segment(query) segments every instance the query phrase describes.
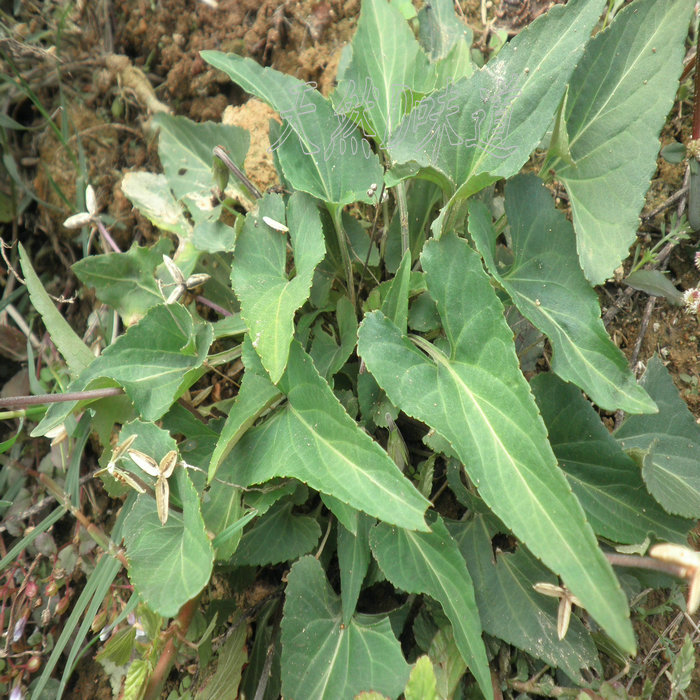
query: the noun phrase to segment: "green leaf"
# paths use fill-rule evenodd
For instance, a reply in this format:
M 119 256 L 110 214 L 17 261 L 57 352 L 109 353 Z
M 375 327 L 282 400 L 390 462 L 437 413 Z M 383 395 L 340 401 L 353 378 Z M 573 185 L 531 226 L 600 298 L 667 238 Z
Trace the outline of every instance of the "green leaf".
M 669 515 L 648 493 L 638 467 L 610 434 L 598 415 L 576 387 L 564 383 L 552 374 L 544 373 L 533 378 L 531 385 L 548 431 L 552 448 L 558 460 L 596 533 L 615 542 L 626 544 L 639 544 L 652 534 L 657 539 L 683 544 L 694 522 Z
M 398 416 L 399 411 L 388 398 L 384 390 L 380 388 L 373 376 L 365 371 L 358 375 L 357 385 L 358 391 L 358 400 L 363 420 L 363 424 L 384 427 L 389 427 L 387 416 L 394 422 Z
M 175 195 L 176 199 L 184 203 L 196 221 L 210 217 L 215 207 L 212 203 L 215 181 L 213 175 L 213 148 L 218 145 L 225 147 L 232 160 L 242 169 L 249 145 L 250 133 L 245 129 L 231 125 L 218 124 L 212 122 L 196 123 L 183 116 L 177 116 L 161 113 L 153 116 L 152 123 L 160 129 L 158 144 L 159 155 L 169 187 Z
M 294 477 L 314 488 L 374 517 L 411 529 L 427 529 L 422 517 L 428 503 L 400 472 L 381 447 L 359 428 L 344 410 L 326 382 L 317 373 L 310 358 L 295 340 L 292 344 L 286 373 L 278 385 L 289 401 L 264 423 L 247 431 L 221 465 L 218 476 L 244 486 L 265 482 L 277 476 Z M 252 367 L 246 362 L 247 372 Z
M 196 694 L 196 700 L 219 700 L 225 697 L 238 697 L 238 690 L 240 685 L 243 667 L 248 662 L 248 652 L 246 646 L 246 639 L 249 627 L 245 624 L 238 624 L 233 627 L 230 635 L 217 654 L 217 664 L 216 671 L 211 677 L 206 679 L 204 686 Z
M 430 643 L 428 652 L 436 677 L 436 689 L 440 698 L 453 698 L 466 669 L 466 665 L 457 647 L 451 626 L 446 625 L 437 631 Z
M 208 469 L 208 482 L 213 479 L 220 465 L 242 436 L 253 424 L 263 411 L 267 409 L 276 398 L 280 396 L 280 392 L 267 378 L 261 377 L 252 372 L 245 372 L 236 399 L 230 410 L 211 458 Z
M 654 357 L 650 361 L 641 382 L 659 406 L 659 413 L 654 416 L 630 416 L 614 434 L 624 451 L 645 453 L 642 464 L 642 476 L 649 491 L 667 512 L 689 518 L 700 518 L 700 473 L 698 469 L 700 462 L 700 428 L 676 389 L 671 376 L 658 358 Z
M 123 178 L 121 184 L 122 191 L 137 209 L 157 228 L 177 234 L 182 239 L 190 238 L 192 231 L 192 226 L 186 219 L 184 211 L 175 198 L 165 175 L 145 172 L 129 172 Z
M 422 533 L 393 528 L 381 523 L 370 530 L 370 544 L 374 556 L 386 577 L 397 587 L 411 593 L 425 593 L 439 602 L 452 625 L 459 650 L 486 697 L 493 698 L 493 694 L 485 648 L 481 636 L 481 627 L 470 576 L 462 556 L 440 517 L 436 516 L 430 522 L 432 533 Z
M 435 75 L 435 86 L 441 88 L 449 81 L 469 76 L 475 71 L 471 56 L 471 47 L 473 40 L 473 33 L 468 25 L 457 17 L 452 0 L 433 0 L 424 5 L 418 14 L 420 43 L 430 57 Z
M 558 158 L 570 165 L 574 164 L 570 151 L 569 140 L 565 116 L 568 97 L 568 85 L 556 115 L 547 154 L 548 158 Z
M 241 698 L 255 698 L 263 672 L 270 671 L 265 692 L 259 700 L 280 700 L 281 674 L 280 663 L 281 649 L 279 629 L 279 617 L 278 613 L 281 603 L 277 598 L 260 603 L 260 610 L 256 619 L 256 631 L 249 649 L 249 663 L 244 670 L 242 683 L 239 690 Z
M 144 690 L 148 679 L 153 670 L 151 662 L 147 659 L 136 658 L 130 665 L 124 683 L 123 696 L 124 700 L 140 700 L 143 696 Z
M 408 211 L 409 243 L 412 263 L 416 260 L 425 242 L 430 217 L 436 204 L 441 201 L 442 196 L 440 188 L 428 180 L 414 179 L 406 183 Z M 397 206 L 386 234 L 386 243 L 384 253 L 385 266 L 389 272 L 395 273 L 402 259 L 400 214 Z
M 356 145 L 361 141 L 361 133 L 355 129 L 349 133 L 343 128 L 343 117 L 335 114 L 329 102 L 309 84 L 269 68 L 263 68 L 251 59 L 214 51 L 202 51 L 200 55 L 207 62 L 226 73 L 245 90 L 265 101 L 280 113 L 285 122 L 281 138 L 271 146 L 279 158 L 285 176 L 294 188 L 310 194 L 325 202 L 340 204 L 347 204 L 357 201 L 372 202 L 367 193 L 370 185 L 382 182 L 383 172 L 377 156 Z M 346 148 L 348 140 L 355 145 L 355 150 Z
M 411 262 L 410 251 L 406 251 L 404 255 L 401 263 L 392 281 L 387 294 L 382 303 L 381 309 L 384 315 L 390 320 L 400 329 L 403 334 L 407 332 L 408 307 L 410 280 L 410 270 Z
M 179 304 L 153 306 L 141 321 L 130 328 L 102 353 L 69 387 L 70 392 L 101 386 L 122 385 L 140 415 L 146 420 L 158 420 L 172 404 L 195 380 L 211 343 L 212 330 L 210 325 L 194 319 L 186 309 Z M 41 435 L 63 421 L 79 403 L 74 401 L 52 405 L 44 418 L 33 432 L 33 436 Z
M 22 270 L 32 304 L 41 316 L 45 326 L 51 337 L 52 341 L 64 358 L 70 370 L 72 375 L 78 375 L 94 361 L 95 357 L 87 346 L 70 326 L 60 312 L 56 309 L 43 284 L 35 272 L 24 248 L 20 242 L 18 246 Z
M 660 296 L 664 297 L 671 303 L 675 305 L 682 305 L 683 295 L 676 288 L 666 275 L 661 270 L 654 270 L 640 269 L 629 274 L 624 280 L 625 284 L 637 290 L 643 291 L 652 296 Z
M 240 318 L 240 305 L 231 286 L 230 276 L 231 268 L 231 254 L 220 253 L 207 254 L 201 253 L 196 256 L 196 265 L 191 272 L 209 274 L 210 278 L 206 283 L 206 295 L 208 299 L 218 304 L 231 313 L 236 318 L 229 321 L 229 317 L 224 317 L 214 325 L 226 327 L 234 334 L 243 334 L 246 329 L 245 323 Z M 182 265 L 183 275 L 185 274 L 184 265 Z M 181 265 L 181 256 L 177 262 Z
M 241 537 L 243 528 L 254 516 L 256 512 L 243 514 L 240 489 L 232 485 L 217 482 L 209 490 L 208 497 L 202 502 L 202 514 L 207 530 L 215 535 L 212 545 L 217 560 L 228 561 L 238 547 Z
M 670 697 L 674 700 L 689 687 L 692 681 L 693 671 L 695 667 L 695 647 L 689 634 L 686 634 L 683 644 L 674 661 L 671 679 L 671 693 Z
M 323 503 L 333 514 L 344 528 L 354 535 L 356 535 L 358 530 L 358 522 L 361 515 L 359 511 L 336 498 L 327 494 L 321 493 L 320 496 Z
M 24 425 L 25 416 L 20 416 L 19 419 L 15 434 L 6 440 L 0 441 L 0 455 L 10 450 L 15 443 L 22 432 Z M 12 501 L 4 501 L 9 505 Z
M 426 244 L 421 260 L 427 275 L 428 288 L 437 304 L 450 345 L 449 356 L 423 339 L 417 339 L 424 354 L 379 312 L 367 315 L 359 330 L 359 354 L 393 403 L 408 414 L 428 424 L 451 444 L 486 503 L 529 548 L 557 573 L 609 635 L 627 650 L 635 649 L 626 600 L 611 569 L 600 549 L 580 506 L 558 467 L 527 383 L 520 372 L 510 329 L 504 321 L 502 308 L 476 254 L 463 239 L 450 235 Z
M 638 228 L 638 218 L 650 180 L 656 168 L 656 159 L 659 148 L 658 136 L 675 98 L 685 50 L 685 43 L 693 0 L 638 0 L 623 9 L 608 28 L 598 34 L 589 44 L 571 79 L 566 110 L 566 120 L 571 155 L 576 165 L 555 166 L 557 179 L 563 182 L 569 194 L 581 266 L 592 284 L 602 283 L 626 256 Z
M 431 661 L 429 657 L 425 655 L 418 658 L 410 674 L 409 679 L 404 692 L 405 700 L 438 700 L 438 695 L 436 689 L 436 678 L 434 669 Z
M 134 242 L 128 252 L 89 256 L 75 263 L 72 268 L 78 278 L 83 284 L 95 288 L 97 299 L 117 310 L 126 326 L 130 326 L 144 316 L 151 307 L 163 303 L 163 296 L 157 285 L 155 278 L 155 269 L 163 263 L 163 255 L 171 253 L 172 243 L 166 238 L 161 238 L 152 248 L 141 247 Z
M 131 447 L 147 454 L 158 462 L 170 451 L 178 448 L 175 440 L 168 431 L 151 422 L 145 422 L 137 419 L 124 425 L 119 434 L 118 443 L 122 443 L 133 434 L 137 436 Z M 122 467 L 143 478 L 145 473 L 125 454 L 122 463 Z
M 448 191 L 458 190 L 457 198 L 465 198 L 500 178 L 514 175 L 526 161 L 543 136 L 564 93 L 567 81 L 581 54 L 604 4 L 601 0 L 577 0 L 564 6 L 556 5 L 522 31 L 500 51 L 496 58 L 471 76 L 430 95 L 404 119 L 388 143 L 393 162 L 431 170 L 426 174 Z
M 282 694 L 286 697 L 293 697 L 311 700 L 351 698 L 362 691 L 370 689 L 393 698 L 397 697 L 403 689 L 408 676 L 408 667 L 402 655 L 400 646 L 392 631 L 388 617 L 354 616 L 347 625 L 342 625 L 342 606 L 339 597 L 334 594 L 327 581 L 321 565 L 314 557 L 308 556 L 296 561 L 289 574 L 282 624 Z
M 213 426 L 220 427 L 215 420 L 205 424 L 200 417 L 196 416 L 179 403 L 174 403 L 168 413 L 161 419 L 160 424 L 172 435 L 182 435 L 183 439 L 178 447 L 181 458 L 187 462 L 198 467 L 204 467 L 210 458 L 220 434 Z M 198 490 L 204 487 L 205 482 L 202 472 L 198 470 L 191 475 Z
M 439 314 L 436 305 L 434 301 L 428 292 L 424 292 L 419 295 L 411 304 L 408 315 L 408 326 L 413 330 L 425 333 L 439 329 L 441 325 Z
M 248 325 L 253 343 L 273 383 L 277 383 L 284 371 L 294 330 L 294 313 L 308 298 L 314 271 L 325 255 L 325 247 L 317 205 L 311 198 L 301 193 L 294 193 L 289 200 L 287 221 L 293 248 L 296 275 L 290 280 L 286 271 L 286 235 L 264 222 L 265 217 L 285 225 L 284 204 L 280 195 L 267 195 L 261 201 L 257 215 L 249 214 L 238 239 L 231 276 L 233 287 L 241 303 L 241 315 Z
M 244 494 L 245 505 L 250 508 L 255 510 L 258 515 L 262 515 L 278 501 L 285 496 L 294 496 L 295 503 L 303 502 L 308 494 L 308 490 L 306 486 L 293 480 L 276 479 L 268 483 L 264 488 L 257 490 L 250 490 Z M 306 494 L 303 500 L 296 497 L 296 492 Z
M 213 322 L 214 338 L 218 340 L 225 337 L 243 335 L 248 331 L 247 326 L 241 317 L 240 313 L 236 312 L 217 321 Z
M 661 149 L 661 155 L 668 163 L 677 164 L 681 163 L 686 156 L 686 148 L 684 144 L 673 140 Z
M 131 625 L 120 630 L 110 638 L 101 650 L 96 654 L 95 659 L 101 663 L 109 661 L 118 666 L 123 666 L 129 663 L 135 644 L 137 628 Z
M 404 93 L 412 91 L 424 92 L 433 86 L 433 77 L 429 69 L 429 62 L 408 25 L 395 5 L 383 0 L 364 0 L 355 34 L 352 40 L 351 59 L 338 79 L 338 86 L 333 96 L 336 112 L 343 115 L 354 115 L 359 108 L 363 109 L 364 120 L 370 124 L 372 134 L 380 145 L 385 146 L 391 133 L 397 126 L 409 107 L 405 104 Z
M 370 527 L 373 523 L 372 519 L 364 515 L 360 514 L 357 525 L 357 532 L 354 534 L 341 525 L 338 526 L 337 535 L 337 553 L 340 572 L 342 600 L 343 624 L 347 625 L 355 610 L 357 602 L 370 561 L 369 534 Z
M 469 230 L 492 275 L 502 284 L 521 313 L 549 338 L 553 348 L 552 369 L 561 377 L 582 387 L 593 401 L 606 410 L 622 409 L 631 413 L 654 412 L 656 406 L 636 381 L 623 354 L 610 339 L 601 320 L 597 295 L 587 282 L 578 264 L 573 229 L 563 213 L 556 210 L 551 195 L 535 175 L 521 175 L 510 180 L 506 187 L 506 212 L 510 226 L 513 263 L 505 269 L 496 262 L 496 237 L 488 210 L 483 203 L 476 201 L 470 205 Z
M 235 222 L 230 225 L 220 220 L 203 220 L 197 222 L 192 232 L 192 245 L 199 251 L 211 253 L 224 252 L 233 252 L 238 233 L 239 232 L 245 217 L 238 215 Z M 221 211 L 217 210 L 209 215 L 213 218 L 221 215 Z
M 293 501 L 287 500 L 272 507 L 245 532 L 231 562 L 236 566 L 275 564 L 295 559 L 307 553 L 316 546 L 321 534 L 321 529 L 315 518 L 305 515 L 292 515 Z
M 198 495 L 185 470 L 178 467 L 171 479 L 176 482 L 182 503 L 183 513 L 170 512 L 167 523 L 162 526 L 158 518 L 154 499 L 146 494 L 139 495 L 124 524 L 124 535 L 129 563 L 129 577 L 136 590 L 150 608 L 164 617 L 172 617 L 177 614 L 181 606 L 200 592 L 209 581 L 213 567 L 213 551 L 201 516 Z
M 357 338 L 357 320 L 354 307 L 347 297 L 339 297 L 336 307 L 336 319 L 338 328 L 340 344 L 336 343 L 335 339 L 323 329 L 323 322 L 319 319 L 314 328 L 314 336 L 310 354 L 320 375 L 331 383 L 334 375 L 342 369 L 355 349 Z
M 512 553 L 498 551 L 494 557 L 492 538 L 498 531 L 489 527 L 485 516 L 477 516 L 468 523 L 448 523 L 449 529 L 457 541 L 472 576 L 480 616 L 485 631 L 562 670 L 578 684 L 588 685 L 581 671 L 591 669 L 599 676 L 603 674 L 595 645 L 589 633 L 579 619 L 573 614 L 565 638 L 559 641 L 557 633 L 557 601 L 536 592 L 532 586 L 540 582 L 557 583 L 556 578 L 522 546 Z

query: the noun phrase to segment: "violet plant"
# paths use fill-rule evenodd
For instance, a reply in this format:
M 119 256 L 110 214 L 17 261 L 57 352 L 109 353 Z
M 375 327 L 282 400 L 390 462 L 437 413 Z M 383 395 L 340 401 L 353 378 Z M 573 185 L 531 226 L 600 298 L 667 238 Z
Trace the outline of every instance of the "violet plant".
M 225 652 L 241 696 L 310 698 L 494 696 L 493 677 L 505 690 L 516 686 L 495 660 L 499 647 L 515 648 L 521 673 L 576 688 L 597 688 L 604 678 L 598 648 L 606 640 L 623 656 L 636 652 L 628 602 L 640 579 L 633 573 L 620 578 L 612 566 L 653 566 L 695 582 L 690 607 L 697 607 L 698 560 L 683 546 L 700 512 L 700 432 L 659 359 L 652 359 L 639 383 L 604 328 L 594 286 L 607 280 L 628 254 L 659 148 L 658 137 L 677 88 L 693 1 L 635 0 L 594 36 L 605 0 L 574 0 L 555 6 L 510 41 L 481 69 L 472 63 L 471 33 L 454 12 L 452 0 L 432 0 L 410 21 L 385 0 L 364 0 L 356 34 L 341 59 L 336 88 L 328 99 L 308 84 L 233 54 L 204 50 L 203 59 L 279 112 L 283 123 L 271 122 L 271 142 L 282 190 L 260 194 L 246 178 L 230 177 L 226 159 L 241 172 L 250 137 L 242 129 L 161 114 L 155 117 L 164 174 L 129 173 L 121 187 L 143 214 L 177 241 L 175 253 L 167 235 L 154 246 L 87 258 L 73 266 L 77 277 L 120 315 L 128 328 L 96 357 L 54 319 L 21 258 L 32 295 L 72 373 L 71 392 L 122 388 L 124 394 L 53 404 L 32 435 L 88 423 L 104 446 L 102 477 L 112 495 L 126 497 L 111 534 L 110 552 L 124 546 L 136 602 L 149 617 L 150 650 L 126 661 L 128 698 L 153 693 L 163 621 L 190 612 L 216 571 L 235 587 L 251 581 L 251 566 L 285 573 L 284 597 L 272 596 L 257 609 L 254 637 L 236 634 Z M 242 361 L 235 397 L 195 407 L 198 382 L 210 372 L 226 373 Z M 382 580 L 394 604 L 389 611 L 372 613 L 365 603 Z M 558 209 L 546 184 L 555 178 L 567 190 L 572 221 Z M 221 317 L 216 321 L 186 293 L 196 283 Z M 99 580 L 103 591 L 118 573 L 120 562 L 109 557 Z M 627 417 L 611 435 L 599 413 L 619 410 Z M 552 351 L 548 369 L 531 377 L 545 340 Z M 115 637 L 107 642 L 100 658 L 124 661 Z M 531 154 L 546 150 L 539 177 L 532 172 Z M 202 616 L 212 627 L 222 622 L 209 607 Z M 94 597 L 80 612 L 96 609 Z

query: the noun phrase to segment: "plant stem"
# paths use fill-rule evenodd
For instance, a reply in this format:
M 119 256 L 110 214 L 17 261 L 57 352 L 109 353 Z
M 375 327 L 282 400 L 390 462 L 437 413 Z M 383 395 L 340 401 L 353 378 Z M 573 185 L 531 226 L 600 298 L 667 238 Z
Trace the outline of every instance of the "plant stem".
M 619 567 L 638 568 L 651 570 L 667 574 L 679 578 L 686 578 L 686 569 L 680 565 L 665 561 L 652 557 L 639 556 L 609 552 L 605 552 L 605 555 L 611 565 Z
M 99 218 L 95 217 L 94 221 L 100 233 L 105 241 L 109 246 L 115 253 L 121 253 L 121 250 L 112 237 L 108 230 Z
M 524 682 L 513 680 L 508 680 L 508 686 L 514 690 L 523 693 L 556 698 L 567 697 L 574 698 L 579 697 L 582 692 L 581 688 L 570 688 L 555 686 L 548 684 L 540 684 L 536 682 Z
M 694 88 L 694 107 L 691 138 L 694 140 L 700 139 L 700 70 L 696 59 L 695 77 Z M 697 51 L 700 51 L 700 32 L 698 35 L 696 57 L 698 56 Z
M 368 270 L 368 264 L 372 251 L 375 238 L 380 211 L 380 206 L 375 206 L 375 214 L 370 235 L 370 241 L 366 257 L 364 262 L 357 294 L 360 295 L 364 282 L 365 274 Z M 378 200 L 381 203 L 383 199 L 385 190 L 385 185 L 383 184 Z M 379 282 L 373 274 L 369 271 L 378 286 Z
M 38 406 L 34 408 L 0 412 L 0 420 L 9 420 L 17 418 L 31 417 L 43 414 L 44 410 L 43 406 Z
M 176 651 L 175 638 L 175 634 L 172 634 L 166 644 L 151 675 L 142 700 L 154 700 L 160 696 L 160 691 L 168 676 L 174 662 Z M 184 636 L 187 632 L 198 607 L 201 593 L 184 604 L 181 608 L 175 621 L 172 626 L 179 626 L 179 634 Z
M 410 247 L 407 203 L 406 194 L 405 182 L 401 181 L 395 187 L 395 193 L 399 210 L 401 234 L 401 243 L 402 257 Z
M 68 494 L 46 474 L 36 474 L 33 470 L 29 470 L 54 496 L 60 505 L 69 510 L 83 527 L 91 538 L 107 553 L 117 558 L 124 567 L 128 569 L 128 563 L 123 553 L 119 550 L 105 533 L 96 525 L 88 520 L 88 518 L 75 506 L 71 502 Z
M 92 400 L 120 395 L 124 393 L 122 388 L 118 387 L 109 387 L 109 388 L 62 393 L 11 397 L 0 399 L 0 408 L 8 408 L 16 410 L 23 409 L 29 406 L 83 400 Z
M 216 146 L 213 150 L 213 155 L 223 162 L 226 167 L 245 185 L 257 200 L 263 196 L 259 190 L 239 168 L 232 160 L 226 151 L 222 146 Z
M 210 308 L 216 312 L 223 316 L 230 316 L 233 314 L 219 305 L 203 296 L 199 295 L 196 297 L 196 301 Z
M 342 223 L 342 206 L 331 203 L 327 203 L 328 209 L 333 219 L 338 243 L 345 272 L 347 290 L 351 304 L 355 309 L 356 301 L 355 289 L 352 269 L 352 265 L 349 252 L 347 235 Z

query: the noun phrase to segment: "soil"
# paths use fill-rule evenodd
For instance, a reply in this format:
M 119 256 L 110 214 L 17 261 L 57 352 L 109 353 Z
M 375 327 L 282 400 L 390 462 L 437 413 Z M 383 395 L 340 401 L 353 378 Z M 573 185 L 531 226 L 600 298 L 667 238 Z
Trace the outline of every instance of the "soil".
M 49 245 L 36 260 L 43 270 L 58 270 L 48 291 L 68 295 L 77 285 L 64 271 L 85 252 L 62 224 L 83 187 L 79 173 L 85 167 L 116 241 L 124 250 L 134 241 L 151 242 L 157 237 L 150 224 L 133 209 L 118 185 L 126 172 L 136 170 L 160 171 L 155 139 L 148 122 L 155 111 L 165 109 L 198 121 L 222 121 L 251 130 L 251 148 L 244 167 L 256 186 L 263 191 L 277 184 L 268 141 L 269 119 L 279 117 L 267 105 L 248 97 L 220 72 L 209 67 L 198 54 L 204 48 L 237 53 L 306 81 L 314 81 L 325 95 L 332 90 L 341 52 L 356 28 L 361 0 L 219 0 L 216 9 L 204 0 L 117 0 L 67 5 L 57 0 L 22 3 L 1 45 L 43 105 L 50 105 L 62 137 L 46 126 L 46 118 L 22 91 L 5 86 L 0 98 L 10 117 L 32 129 L 25 131 L 8 130 L 7 150 L 14 155 L 20 172 L 43 203 L 37 206 L 29 202 L 13 223 L 0 217 L 4 240 L 19 239 L 35 253 Z M 698 318 L 658 298 L 645 331 L 638 359 L 640 371 L 653 354 L 661 355 L 685 401 L 700 423 L 700 332 Z M 624 297 L 624 288 L 611 282 L 600 291 L 603 310 L 622 298 L 624 302 L 609 326 L 612 338 L 631 359 L 648 298 L 643 292 Z M 644 213 L 654 210 L 682 186 L 686 165 L 670 165 L 661 159 L 651 184 Z M 515 33 L 554 2 L 500 0 L 495 25 Z M 73 676 L 71 697 L 111 698 L 103 668 L 88 656 Z M 697 241 L 693 239 L 675 247 L 667 263 L 671 278 L 682 291 L 698 284 L 700 273 L 692 264 Z M 688 140 L 690 102 L 684 102 L 680 113 L 670 116 L 662 137 L 663 144 Z M 475 45 L 486 47 L 480 0 L 460 2 L 463 18 L 474 29 Z M 0 384 L 6 384 L 14 374 L 26 383 L 19 357 L 3 352 L 7 342 L 0 338 L 1 353 Z M 663 213 L 646 222 L 640 233 L 640 247 L 658 239 L 665 219 Z M 91 313 L 89 295 L 81 303 L 62 309 L 70 321 Z M 66 137 L 79 152 L 80 163 L 72 162 L 60 141 Z M 643 651 L 657 642 L 646 627 L 640 630 Z M 660 633 L 675 613 L 671 612 L 651 624 Z M 684 621 L 674 631 L 676 641 L 691 629 Z M 0 180 L 0 195 L 9 193 L 9 184 Z M 12 287 L 12 277 L 3 273 L 3 282 Z M 693 687 L 700 698 L 697 670 Z M 124 58 L 106 60 L 111 53 Z

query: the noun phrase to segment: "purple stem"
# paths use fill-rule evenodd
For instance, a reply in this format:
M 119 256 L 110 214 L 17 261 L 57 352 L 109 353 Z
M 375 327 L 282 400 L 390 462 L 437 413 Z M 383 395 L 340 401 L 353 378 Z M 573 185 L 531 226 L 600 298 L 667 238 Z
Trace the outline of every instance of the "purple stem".
M 91 400 L 119 395 L 124 393 L 122 388 L 118 387 L 107 388 L 64 393 L 8 397 L 0 399 L 0 409 L 20 409 L 28 406 L 82 400 Z
M 199 295 L 195 297 L 197 301 L 210 308 L 218 313 L 223 316 L 230 316 L 233 314 L 219 305 L 203 296 Z
M 107 229 L 98 217 L 94 219 L 96 224 L 99 231 L 108 245 L 113 251 L 117 253 L 121 253 L 122 251 L 111 236 Z

